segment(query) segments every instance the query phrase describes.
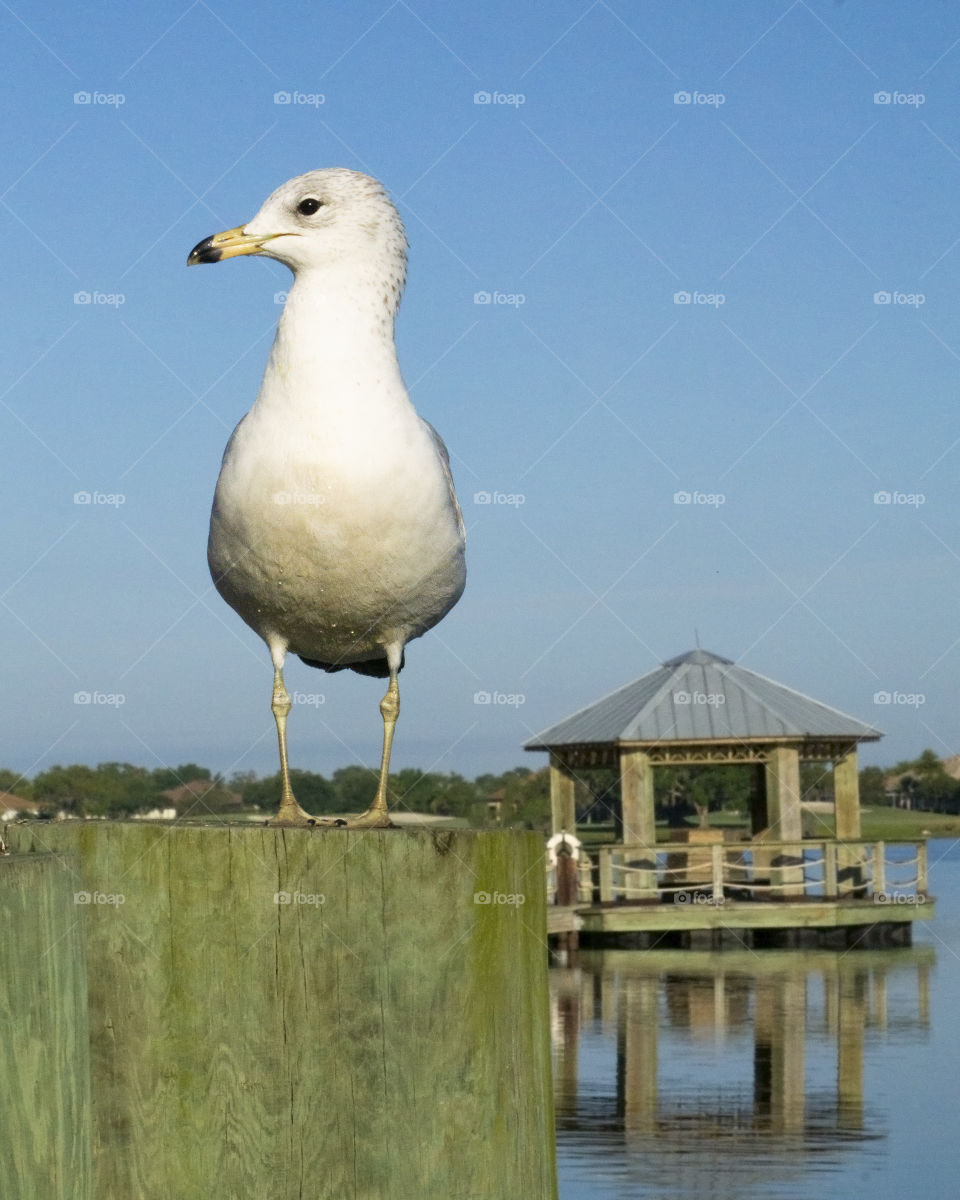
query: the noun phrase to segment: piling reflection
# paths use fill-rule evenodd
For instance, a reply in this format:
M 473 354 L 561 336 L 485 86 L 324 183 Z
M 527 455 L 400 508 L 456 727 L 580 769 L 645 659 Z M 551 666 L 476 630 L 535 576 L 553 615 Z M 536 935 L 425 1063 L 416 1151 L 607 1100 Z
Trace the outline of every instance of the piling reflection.
M 932 947 L 874 952 L 787 951 L 783 952 L 582 951 L 577 967 L 551 970 L 555 1095 L 559 1149 L 591 1163 L 601 1175 L 650 1188 L 638 1194 L 655 1195 L 666 1177 L 673 1182 L 664 1194 L 730 1195 L 776 1170 L 792 1174 L 811 1153 L 842 1155 L 851 1143 L 885 1138 L 885 1112 L 864 1093 L 864 1063 L 870 1038 L 899 1039 L 927 1036 Z

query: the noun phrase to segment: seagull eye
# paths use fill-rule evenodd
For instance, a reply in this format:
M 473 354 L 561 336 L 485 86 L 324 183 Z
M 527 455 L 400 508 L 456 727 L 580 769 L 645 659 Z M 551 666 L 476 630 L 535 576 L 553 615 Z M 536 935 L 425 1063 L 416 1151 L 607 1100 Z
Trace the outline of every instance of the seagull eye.
M 297 207 L 297 212 L 305 216 L 309 216 L 315 214 L 321 206 L 323 202 L 318 199 L 310 197 L 301 200 Z

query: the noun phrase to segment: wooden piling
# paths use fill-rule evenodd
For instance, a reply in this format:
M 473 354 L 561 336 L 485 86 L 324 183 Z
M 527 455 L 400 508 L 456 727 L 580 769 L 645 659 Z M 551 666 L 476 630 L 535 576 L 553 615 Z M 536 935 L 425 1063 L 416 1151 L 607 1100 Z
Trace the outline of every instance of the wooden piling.
M 231 826 L 193 827 L 93 822 L 10 828 L 7 839 L 22 851 L 50 849 L 77 854 L 85 890 L 101 898 L 86 907 L 92 1056 L 95 1196 L 100 1200 L 246 1200 L 253 1195 L 278 1200 L 505 1200 L 552 1200 L 556 1195 L 548 1020 L 543 852 L 540 836 L 510 831 L 317 831 Z
M 76 862 L 48 854 L 0 856 L 0 1028 L 3 1044 L 0 1072 L 0 1194 L 7 1200 L 91 1200 L 90 1151 L 89 1038 L 86 977 L 82 931 L 83 907 L 74 903 Z

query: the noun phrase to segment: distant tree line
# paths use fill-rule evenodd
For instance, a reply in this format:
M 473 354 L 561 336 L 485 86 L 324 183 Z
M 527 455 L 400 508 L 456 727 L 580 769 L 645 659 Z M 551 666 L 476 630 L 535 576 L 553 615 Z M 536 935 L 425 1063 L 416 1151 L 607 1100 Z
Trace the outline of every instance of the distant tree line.
M 178 816 L 203 816 L 210 813 L 264 812 L 267 816 L 279 806 L 280 774 L 259 778 L 252 772 L 237 772 L 228 779 L 194 763 L 152 770 L 129 763 L 112 762 L 92 767 L 80 764 L 50 767 L 29 780 L 8 769 L 0 768 L 0 790 L 37 804 L 43 814 L 55 815 L 123 817 L 156 809 L 175 808 Z M 550 813 L 548 771 L 518 767 L 501 774 L 484 774 L 471 781 L 456 773 L 425 772 L 410 767 L 391 774 L 388 782 L 391 809 L 460 818 L 474 825 L 506 824 L 546 830 Z M 355 765 L 339 768 L 330 777 L 302 770 L 291 771 L 292 786 L 302 807 L 319 815 L 364 811 L 369 805 L 376 788 L 377 774 L 369 768 Z
M 94 767 L 80 764 L 50 767 L 29 780 L 0 767 L 0 790 L 37 804 L 43 814 L 122 817 L 157 809 L 174 808 L 179 816 L 202 816 L 212 813 L 271 813 L 279 804 L 279 774 L 258 778 L 254 772 L 237 772 L 228 779 L 194 763 L 152 770 L 129 763 L 108 762 Z M 460 818 L 475 826 L 501 825 L 546 830 L 550 823 L 549 771 L 517 767 L 501 774 L 485 773 L 471 781 L 456 773 L 423 772 L 412 767 L 390 774 L 390 804 L 396 810 Z M 742 815 L 745 823 L 763 788 L 763 769 L 746 763 L 721 766 L 661 767 L 654 772 L 656 817 L 673 825 L 705 821 L 713 811 Z M 860 771 L 861 804 L 867 808 L 895 804 L 924 811 L 960 814 L 960 783 L 929 748 L 916 759 L 904 761 L 891 768 L 867 767 Z M 291 771 L 294 790 L 304 808 L 319 815 L 364 811 L 376 787 L 376 771 L 353 764 L 334 771 L 330 777 L 302 770 Z M 575 794 L 579 820 L 607 825 L 619 804 L 619 776 L 614 769 L 595 769 L 576 773 Z M 832 772 L 827 764 L 802 764 L 801 787 L 804 800 L 833 800 Z

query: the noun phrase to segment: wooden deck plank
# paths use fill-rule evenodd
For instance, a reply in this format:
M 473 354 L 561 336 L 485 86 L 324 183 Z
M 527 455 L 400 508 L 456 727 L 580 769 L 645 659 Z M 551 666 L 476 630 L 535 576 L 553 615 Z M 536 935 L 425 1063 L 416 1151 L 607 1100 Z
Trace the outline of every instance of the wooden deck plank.
M 720 928 L 743 929 L 829 928 L 884 923 L 899 923 L 931 919 L 934 914 L 934 902 L 929 899 L 924 905 L 880 905 L 871 900 L 859 901 L 844 900 L 840 902 L 769 903 L 728 901 L 723 904 L 690 904 L 618 905 L 579 909 L 584 933 L 648 932 L 710 930 Z

